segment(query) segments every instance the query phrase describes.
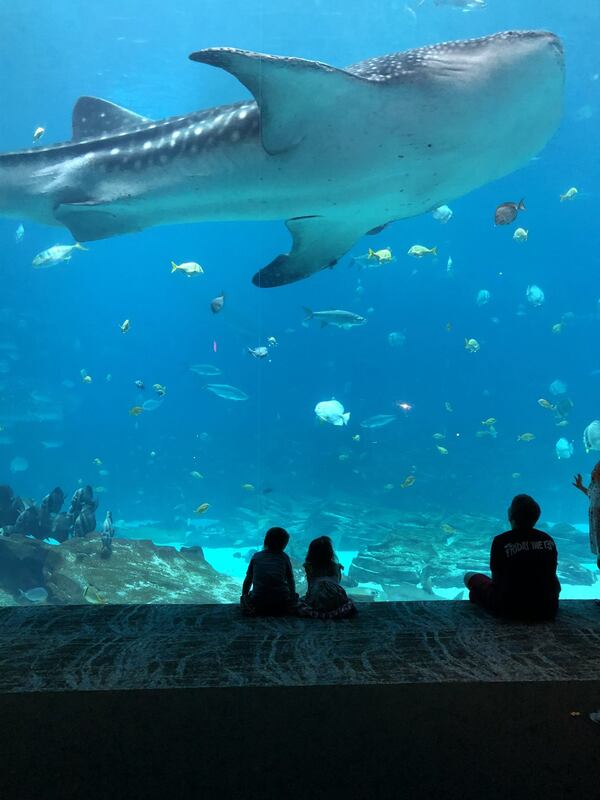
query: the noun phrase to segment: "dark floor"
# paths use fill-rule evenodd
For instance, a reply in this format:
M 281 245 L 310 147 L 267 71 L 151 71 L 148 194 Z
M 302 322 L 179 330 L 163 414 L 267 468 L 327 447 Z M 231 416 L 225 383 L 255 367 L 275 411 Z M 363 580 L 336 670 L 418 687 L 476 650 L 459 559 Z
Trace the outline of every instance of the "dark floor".
M 232 608 L 120 609 L 35 609 L 18 621 L 10 612 L 0 612 L 0 674 L 5 690 L 0 695 L 0 799 L 9 800 L 186 798 L 298 799 L 325 798 L 477 800 L 599 799 L 600 729 L 587 715 L 600 708 L 600 610 L 592 604 L 566 602 L 555 625 L 529 627 L 496 622 L 465 604 L 398 604 L 365 607 L 360 624 L 333 627 L 312 621 L 238 621 Z M 163 634 L 161 663 L 145 669 L 142 653 L 157 659 Z M 315 654 L 309 668 L 296 663 L 310 645 Z M 289 685 L 274 679 L 279 661 Z M 120 690 L 97 683 L 102 677 L 115 681 Z M 81 691 L 84 682 L 96 683 L 96 691 Z M 361 647 L 367 655 L 362 665 L 356 659 Z M 214 681 L 221 669 L 225 678 L 221 687 Z M 196 668 L 206 666 L 205 684 Z M 217 623 L 226 633 L 209 632 Z M 138 685 L 123 692 L 124 683 Z M 178 674 L 176 663 L 187 663 Z M 492 648 L 477 654 L 477 646 Z M 328 686 L 334 674 L 341 680 Z

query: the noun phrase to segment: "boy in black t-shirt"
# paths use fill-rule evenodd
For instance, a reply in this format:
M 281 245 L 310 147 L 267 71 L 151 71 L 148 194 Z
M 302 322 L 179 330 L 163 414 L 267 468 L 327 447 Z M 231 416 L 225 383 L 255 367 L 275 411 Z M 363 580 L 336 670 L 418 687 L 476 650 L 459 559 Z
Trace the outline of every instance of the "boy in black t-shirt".
M 554 540 L 547 534 L 534 528 L 542 512 L 536 501 L 528 495 L 521 494 L 514 497 L 508 512 L 511 530 L 495 537 L 492 543 L 490 560 L 491 578 L 479 573 L 469 572 L 464 575 L 465 584 L 470 592 L 470 600 L 480 605 L 495 614 L 514 618 L 543 619 L 553 618 L 558 610 L 558 599 L 561 587 L 556 574 L 557 564 L 557 552 Z

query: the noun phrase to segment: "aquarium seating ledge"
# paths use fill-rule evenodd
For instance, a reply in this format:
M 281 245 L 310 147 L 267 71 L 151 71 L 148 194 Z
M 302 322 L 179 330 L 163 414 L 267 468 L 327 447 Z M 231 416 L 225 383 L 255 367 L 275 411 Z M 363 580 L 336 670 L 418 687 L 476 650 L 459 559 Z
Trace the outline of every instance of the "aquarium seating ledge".
M 527 625 L 493 619 L 465 601 L 362 604 L 357 619 L 329 623 L 295 618 L 243 619 L 234 605 L 209 605 L 16 607 L 0 609 L 0 745 L 5 766 L 0 772 L 1 798 L 149 797 L 162 796 L 221 798 L 390 797 L 496 798 L 598 796 L 596 760 L 600 729 L 588 716 L 600 708 L 600 608 L 589 601 L 564 601 L 555 622 Z

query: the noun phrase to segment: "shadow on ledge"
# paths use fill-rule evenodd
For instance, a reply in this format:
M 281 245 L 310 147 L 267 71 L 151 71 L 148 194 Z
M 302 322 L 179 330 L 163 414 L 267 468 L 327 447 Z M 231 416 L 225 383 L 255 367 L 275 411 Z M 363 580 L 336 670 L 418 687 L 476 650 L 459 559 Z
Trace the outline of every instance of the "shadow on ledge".
M 23 800 L 160 797 L 193 798 L 398 798 L 558 798 L 597 795 L 597 757 L 600 729 L 587 715 L 600 709 L 600 609 L 590 602 L 565 601 L 555 622 L 530 626 L 494 620 L 467 603 L 400 603 L 364 605 L 355 621 L 325 622 L 291 619 L 242 619 L 233 606 L 158 606 L 9 608 L 0 611 L 0 745 L 3 755 L 0 797 Z

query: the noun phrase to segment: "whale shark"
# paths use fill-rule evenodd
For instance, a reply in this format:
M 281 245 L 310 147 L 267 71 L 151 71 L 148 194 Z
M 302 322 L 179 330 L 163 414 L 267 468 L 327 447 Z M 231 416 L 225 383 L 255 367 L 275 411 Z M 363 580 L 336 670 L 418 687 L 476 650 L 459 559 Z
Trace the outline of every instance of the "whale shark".
M 285 220 L 293 242 L 289 253 L 279 255 L 252 277 L 258 287 L 274 287 L 300 280 L 337 263 L 363 235 L 380 231 L 386 224 L 428 212 L 519 168 L 544 147 L 561 121 L 564 88 L 564 60 L 560 38 L 547 31 L 509 31 L 469 40 L 448 42 L 365 60 L 344 69 L 301 58 L 276 56 L 231 48 L 208 48 L 190 54 L 190 60 L 227 71 L 244 85 L 253 99 L 156 121 L 100 98 L 83 96 L 73 106 L 72 141 L 0 155 L 0 215 L 66 227 L 79 243 L 138 231 L 155 225 L 206 221 Z

